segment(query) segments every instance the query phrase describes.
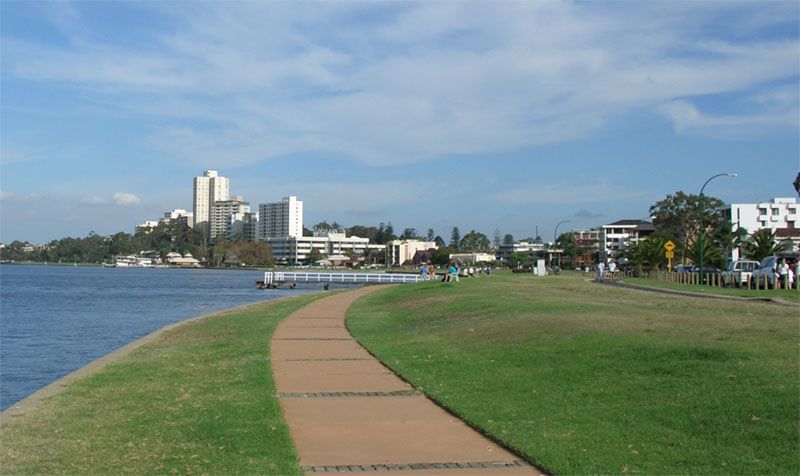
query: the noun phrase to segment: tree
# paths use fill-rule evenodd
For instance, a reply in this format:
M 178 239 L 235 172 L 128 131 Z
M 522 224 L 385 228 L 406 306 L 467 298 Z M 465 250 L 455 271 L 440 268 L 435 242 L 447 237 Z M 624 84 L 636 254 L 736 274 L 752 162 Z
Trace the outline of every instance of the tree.
M 442 237 L 437 235 L 433 240 L 437 247 L 440 248 L 446 247 L 446 243 Z
M 438 249 L 431 259 L 431 262 L 436 265 L 445 265 L 449 264 L 450 260 L 449 254 L 455 253 L 456 250 L 448 247 L 443 246 Z
M 509 234 L 505 234 L 503 238 L 503 244 L 509 245 L 513 245 L 514 243 L 514 239 L 513 235 Z
M 500 245 L 502 238 L 501 239 L 501 234 L 499 229 L 495 229 L 494 234 L 494 239 L 493 243 L 495 248 L 496 248 Z
M 704 228 L 703 232 L 715 229 L 719 222 L 719 216 L 715 211 L 724 206 L 724 202 L 716 198 L 707 196 L 688 195 L 681 191 L 671 195 L 667 195 L 665 199 L 657 202 L 650 207 L 650 214 L 654 217 L 653 222 L 657 229 L 668 235 L 674 236 L 686 243 L 693 243 L 699 240 L 701 219 Z M 685 251 L 682 257 L 685 262 L 686 256 Z
M 490 246 L 489 239 L 482 233 L 472 230 L 462 238 L 459 244 L 459 249 L 468 252 L 478 252 L 487 250 Z
M 413 240 L 418 238 L 417 231 L 416 229 L 412 227 L 413 228 L 405 228 L 400 238 L 401 239 L 409 240 Z
M 766 228 L 752 234 L 742 245 L 742 248 L 748 258 L 759 262 L 768 256 L 775 255 L 785 249 L 785 244 L 781 243 L 776 243 L 774 234 L 770 229 Z
M 435 234 L 433 229 L 432 228 L 428 228 L 426 238 L 428 242 L 434 241 L 435 237 Z
M 320 251 L 316 248 L 312 248 L 312 249 L 308 255 L 307 260 L 308 263 L 311 264 L 315 263 L 320 260 L 324 258 L 324 257 Z
M 800 196 L 800 172 L 798 172 L 797 176 L 793 184 L 797 194 Z
M 460 250 L 459 249 L 461 238 L 460 232 L 457 226 L 453 227 L 453 228 L 451 232 L 451 237 L 449 245 L 452 248 L 456 250 Z
M 664 244 L 671 238 L 661 233 L 657 232 L 640 242 L 631 244 L 621 251 L 617 258 L 626 258 L 635 265 L 637 272 L 643 269 L 648 270 L 658 270 L 668 263 L 665 254 Z
M 530 263 L 530 257 L 525 253 L 511 253 L 506 260 L 507 265 L 512 269 L 518 269 Z

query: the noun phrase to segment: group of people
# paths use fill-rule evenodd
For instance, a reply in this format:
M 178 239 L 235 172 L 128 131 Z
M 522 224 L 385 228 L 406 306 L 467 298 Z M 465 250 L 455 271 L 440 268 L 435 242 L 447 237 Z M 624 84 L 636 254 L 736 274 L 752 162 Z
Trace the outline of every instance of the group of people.
M 795 272 L 784 257 L 780 262 L 776 264 L 776 268 L 773 272 L 778 279 L 778 287 L 782 289 L 794 289 Z M 794 266 L 800 268 L 800 261 Z
M 447 270 L 442 279 L 443 282 L 459 282 L 460 276 L 469 277 L 474 277 L 480 274 L 491 275 L 491 268 L 487 266 L 474 266 L 464 267 L 460 261 L 451 261 Z M 436 279 L 436 267 L 429 263 L 424 263 L 420 265 L 420 274 L 423 280 L 428 280 Z
M 614 274 L 617 270 L 617 266 L 614 260 L 612 258 L 608 263 L 608 268 L 602 260 L 597 264 L 596 269 L 596 281 L 603 281 L 607 274 L 614 276 Z M 590 271 L 589 270 L 587 265 L 586 272 Z

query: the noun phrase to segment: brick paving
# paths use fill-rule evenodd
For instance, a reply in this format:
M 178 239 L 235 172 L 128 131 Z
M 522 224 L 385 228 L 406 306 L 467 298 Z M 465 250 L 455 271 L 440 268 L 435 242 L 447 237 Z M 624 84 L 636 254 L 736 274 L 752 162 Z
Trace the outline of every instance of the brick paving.
M 278 397 L 300 457 L 302 470 L 307 474 L 346 472 L 366 474 L 399 474 L 412 476 L 473 474 L 478 475 L 533 475 L 542 473 L 517 456 L 500 447 L 433 403 L 378 362 L 349 335 L 344 324 L 345 312 L 354 300 L 378 289 L 371 287 L 333 295 L 315 302 L 294 313 L 277 328 L 272 338 L 271 359 Z

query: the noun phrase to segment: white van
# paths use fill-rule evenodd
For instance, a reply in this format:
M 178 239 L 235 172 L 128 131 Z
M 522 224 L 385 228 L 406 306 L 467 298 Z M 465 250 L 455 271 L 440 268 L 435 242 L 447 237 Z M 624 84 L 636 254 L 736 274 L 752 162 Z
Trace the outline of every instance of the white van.
M 734 286 L 738 287 L 747 285 L 751 278 L 753 272 L 760 267 L 760 262 L 749 260 L 738 260 L 729 263 L 728 268 L 721 273 L 723 277 L 723 282 L 728 286 Z

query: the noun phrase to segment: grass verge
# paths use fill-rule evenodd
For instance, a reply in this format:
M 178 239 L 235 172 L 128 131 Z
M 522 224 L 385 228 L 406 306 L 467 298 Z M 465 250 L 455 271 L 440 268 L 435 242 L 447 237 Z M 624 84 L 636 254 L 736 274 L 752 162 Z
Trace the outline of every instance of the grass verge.
M 797 351 L 799 315 L 795 309 L 759 303 L 731 302 L 673 296 L 601 286 L 570 275 L 543 278 L 500 273 L 450 284 L 436 282 L 391 288 L 358 300 L 348 314 L 348 326 L 358 340 L 390 367 L 447 408 L 543 468 L 558 474 L 798 474 L 799 359 Z
M 732 287 L 714 287 L 699 285 L 693 285 L 673 283 L 669 283 L 653 279 L 641 278 L 623 278 L 622 282 L 640 285 L 685 291 L 724 295 L 741 297 L 776 298 L 784 299 L 790 301 L 800 302 L 800 291 L 783 289 L 758 290 L 754 289 L 751 290 Z
M 299 474 L 298 459 L 276 397 L 269 360 L 269 342 L 275 327 L 286 316 L 320 296 L 308 295 L 291 299 L 262 303 L 185 324 L 163 334 L 159 340 L 139 348 L 123 359 L 84 379 L 3 427 L 0 442 L 1 474 L 164 474 Z

